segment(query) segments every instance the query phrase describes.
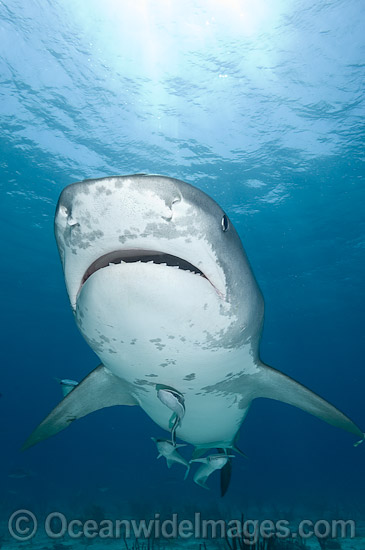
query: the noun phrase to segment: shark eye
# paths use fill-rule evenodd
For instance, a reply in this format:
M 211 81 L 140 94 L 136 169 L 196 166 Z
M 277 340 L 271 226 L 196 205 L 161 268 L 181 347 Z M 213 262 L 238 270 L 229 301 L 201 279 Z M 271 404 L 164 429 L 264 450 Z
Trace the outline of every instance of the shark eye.
M 228 217 L 224 214 L 221 221 L 222 230 L 225 232 L 228 230 L 229 226 L 229 222 Z

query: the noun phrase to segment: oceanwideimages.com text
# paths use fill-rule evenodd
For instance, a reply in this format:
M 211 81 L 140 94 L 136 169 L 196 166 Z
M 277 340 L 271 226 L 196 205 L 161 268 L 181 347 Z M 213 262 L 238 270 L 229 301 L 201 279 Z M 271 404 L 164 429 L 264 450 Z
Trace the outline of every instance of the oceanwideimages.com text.
M 181 519 L 178 514 L 173 514 L 168 518 L 161 518 L 160 514 L 156 514 L 150 519 L 105 519 L 98 521 L 91 519 L 82 520 L 69 518 L 63 513 L 56 511 L 49 514 L 42 521 L 31 511 L 23 509 L 13 512 L 8 521 L 9 534 L 16 540 L 23 541 L 32 539 L 40 531 L 51 539 L 57 539 L 64 538 L 77 539 L 83 538 L 88 539 L 184 539 L 230 539 L 239 538 L 247 545 L 254 544 L 261 539 L 268 539 L 275 537 L 279 539 L 300 538 L 304 540 L 313 537 L 320 539 L 337 538 L 354 538 L 356 534 L 356 521 L 339 519 L 331 520 L 320 519 L 315 522 L 304 518 L 294 529 L 291 522 L 285 519 L 274 521 L 270 519 L 259 520 L 255 519 L 204 519 L 198 511 L 192 519 Z

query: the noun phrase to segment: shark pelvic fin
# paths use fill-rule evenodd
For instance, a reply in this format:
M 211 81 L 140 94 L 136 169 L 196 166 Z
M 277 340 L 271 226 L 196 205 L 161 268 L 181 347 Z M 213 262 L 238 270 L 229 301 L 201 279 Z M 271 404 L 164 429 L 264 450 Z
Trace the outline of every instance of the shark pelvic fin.
M 260 371 L 259 375 L 260 379 L 255 393 L 255 397 L 263 397 L 281 401 L 299 408 L 334 426 L 358 436 L 363 440 L 365 436 L 361 429 L 349 418 L 343 413 L 328 402 L 307 388 L 281 372 L 271 367 L 261 363 L 259 367 Z
M 137 401 L 133 398 L 126 383 L 114 375 L 102 365 L 100 365 L 81 381 L 51 412 L 38 426 L 23 445 L 22 450 L 25 450 L 39 442 L 48 438 L 66 428 L 74 421 L 102 408 L 118 405 L 138 405 Z

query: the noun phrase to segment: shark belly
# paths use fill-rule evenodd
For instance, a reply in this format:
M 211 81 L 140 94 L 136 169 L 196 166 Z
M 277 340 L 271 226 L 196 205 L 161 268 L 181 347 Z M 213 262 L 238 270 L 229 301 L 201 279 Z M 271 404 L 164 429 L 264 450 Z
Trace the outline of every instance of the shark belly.
M 77 300 L 76 320 L 85 338 L 107 368 L 115 375 L 128 382 L 134 397 L 147 414 L 163 429 L 170 430 L 173 419 L 171 412 L 158 398 L 156 388 L 160 385 L 171 387 L 182 394 L 185 400 L 186 414 L 177 431 L 177 435 L 186 442 L 201 446 L 225 446 L 231 444 L 249 408 L 250 394 L 246 396 L 218 389 L 218 385 L 225 381 L 234 387 L 234 378 L 245 373 L 249 376 L 257 371 L 249 344 L 236 348 L 215 345 L 215 334 L 224 332 L 229 327 L 230 319 L 229 311 L 224 311 L 213 288 L 201 277 L 193 277 L 174 271 L 172 279 L 178 278 L 179 293 L 169 279 L 161 282 L 161 277 L 169 277 L 170 273 L 159 266 L 149 266 L 149 276 L 146 282 L 145 265 L 132 264 L 95 273 L 85 284 Z M 141 284 L 144 290 L 141 298 Z

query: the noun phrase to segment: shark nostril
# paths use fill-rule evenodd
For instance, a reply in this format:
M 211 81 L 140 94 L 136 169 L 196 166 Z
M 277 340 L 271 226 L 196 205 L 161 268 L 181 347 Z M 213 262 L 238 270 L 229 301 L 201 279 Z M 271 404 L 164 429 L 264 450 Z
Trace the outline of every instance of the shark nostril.
M 67 219 L 67 222 L 70 227 L 78 226 L 79 224 L 70 214 Z
M 173 206 L 178 203 L 182 201 L 181 200 L 180 198 L 177 198 L 173 199 L 169 208 L 170 211 L 169 214 L 170 215 L 164 216 L 161 217 L 166 221 L 171 221 L 173 218 L 174 213 L 173 210 Z

